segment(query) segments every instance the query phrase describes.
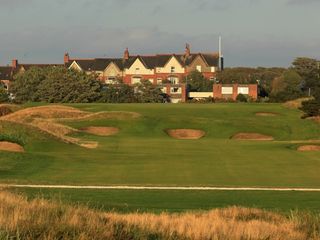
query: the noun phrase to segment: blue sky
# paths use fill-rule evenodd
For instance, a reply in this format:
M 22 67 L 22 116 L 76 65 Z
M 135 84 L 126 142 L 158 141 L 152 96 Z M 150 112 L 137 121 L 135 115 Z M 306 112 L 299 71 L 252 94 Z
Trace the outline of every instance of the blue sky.
M 68 51 L 72 57 L 89 57 L 122 56 L 125 47 L 129 47 L 130 53 L 135 54 L 143 54 L 183 52 L 186 41 L 190 43 L 193 52 L 210 52 L 218 50 L 218 36 L 222 35 L 225 60 L 227 66 L 289 66 L 293 59 L 298 56 L 303 56 L 320 58 L 320 0 L 0 0 L 0 65 L 10 64 L 11 59 L 18 58 L 20 62 L 47 63 L 62 63 L 64 51 Z

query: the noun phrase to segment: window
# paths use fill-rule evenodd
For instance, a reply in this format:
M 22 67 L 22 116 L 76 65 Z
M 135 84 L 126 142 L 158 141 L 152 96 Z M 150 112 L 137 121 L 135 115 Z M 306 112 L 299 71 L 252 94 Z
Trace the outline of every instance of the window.
M 162 89 L 161 87 L 161 91 L 164 93 L 167 93 L 167 87 L 163 87 Z
M 178 84 L 179 82 L 179 81 L 178 77 L 177 77 L 172 76 L 167 79 L 169 80 L 171 84 Z
M 238 94 L 247 94 L 245 95 L 249 94 L 249 88 L 247 87 L 238 87 Z
M 141 82 L 141 77 L 132 77 L 132 84 L 142 83 Z
M 222 87 L 222 94 L 233 94 L 233 87 Z
M 202 72 L 202 66 L 201 65 L 197 65 L 196 68 L 197 71 Z
M 174 73 L 175 71 L 175 67 L 173 65 L 171 68 L 171 73 Z
M 106 82 L 104 83 L 109 84 L 114 84 L 116 80 L 116 77 L 110 76 L 106 78 L 108 79 L 104 81 Z
M 211 67 L 211 72 L 216 72 L 216 68 L 215 67 Z
M 149 82 L 153 84 L 154 82 L 154 80 L 152 79 L 148 79 Z
M 141 69 L 139 68 L 134 69 L 137 71 L 138 71 Z
M 181 92 L 181 88 L 179 87 L 172 87 L 170 91 L 172 93 L 176 94 L 180 94 Z
M 157 78 L 157 84 L 160 85 L 162 84 L 162 78 Z

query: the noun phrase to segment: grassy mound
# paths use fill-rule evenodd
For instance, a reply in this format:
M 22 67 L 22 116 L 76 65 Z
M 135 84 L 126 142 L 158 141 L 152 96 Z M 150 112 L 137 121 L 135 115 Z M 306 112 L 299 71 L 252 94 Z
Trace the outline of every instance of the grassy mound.
M 191 239 L 195 240 L 206 239 L 258 240 L 262 239 L 277 240 L 290 240 L 319 239 L 319 219 L 310 215 L 292 214 L 291 218 L 262 210 L 234 207 L 214 210 L 207 212 L 198 212 L 178 214 L 163 213 L 159 215 L 151 214 L 122 214 L 94 211 L 85 207 L 77 206 L 77 207 L 62 205 L 56 202 L 40 199 L 28 200 L 24 197 L 1 191 L 0 196 L 0 238 L 11 239 L 65 239 L 108 239 L 112 240 L 143 239 L 184 239 Z
M 188 140 L 199 139 L 205 136 L 205 132 L 201 130 L 191 129 L 170 129 L 166 130 L 167 134 L 173 138 L 178 139 L 183 139 Z
M 291 109 L 297 109 L 301 107 L 302 107 L 302 102 L 307 101 L 313 99 L 311 98 L 299 98 L 299 99 L 288 101 L 282 105 L 284 106 Z
M 98 146 L 98 142 L 86 141 L 84 142 L 77 138 L 68 136 L 67 135 L 79 131 L 76 129 L 65 125 L 64 122 L 73 121 L 88 121 L 100 119 L 104 119 L 121 120 L 125 119 L 138 118 L 140 115 L 136 113 L 128 112 L 103 112 L 93 113 L 80 110 L 72 107 L 59 105 L 52 105 L 48 106 L 33 107 L 20 110 L 5 116 L 1 117 L 1 120 L 22 124 L 38 128 L 40 130 L 55 137 L 63 142 L 76 144 L 86 148 L 95 148 Z M 109 135 L 115 133 L 115 129 L 94 129 L 93 127 L 86 129 L 94 134 L 101 134 L 106 135 L 108 131 Z

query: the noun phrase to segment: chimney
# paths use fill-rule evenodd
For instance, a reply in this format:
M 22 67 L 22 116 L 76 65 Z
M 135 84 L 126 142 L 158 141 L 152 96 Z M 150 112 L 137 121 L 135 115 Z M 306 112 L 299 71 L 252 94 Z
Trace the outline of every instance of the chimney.
M 16 69 L 18 66 L 18 60 L 17 59 L 13 59 L 12 62 L 12 68 Z
M 66 52 L 64 55 L 64 64 L 68 63 L 70 59 L 69 57 L 69 53 Z
M 127 47 L 124 53 L 123 59 L 126 60 L 128 60 L 130 55 L 129 56 L 129 51 Z
M 188 58 L 191 54 L 190 46 L 187 42 L 185 50 L 185 57 Z

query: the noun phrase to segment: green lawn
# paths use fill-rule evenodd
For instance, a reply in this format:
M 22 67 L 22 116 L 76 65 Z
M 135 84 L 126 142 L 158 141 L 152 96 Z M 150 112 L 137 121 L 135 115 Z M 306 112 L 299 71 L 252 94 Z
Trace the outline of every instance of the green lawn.
M 1 123 L 1 135 L 10 136 L 25 144 L 26 154 L 0 152 L 0 182 L 5 183 L 106 185 L 208 186 L 271 187 L 320 187 L 320 152 L 296 152 L 297 145 L 289 142 L 295 140 L 320 139 L 320 126 L 311 120 L 301 120 L 299 111 L 287 109 L 278 104 L 142 104 L 74 104 L 73 106 L 88 111 L 127 111 L 140 113 L 141 117 L 137 119 L 82 121 L 67 123 L 71 126 L 78 128 L 88 126 L 112 126 L 120 128 L 120 134 L 110 137 L 101 137 L 85 134 L 77 134 L 81 139 L 99 141 L 98 149 L 87 149 L 74 145 L 62 143 L 35 130 L 16 125 Z M 207 133 L 202 140 L 174 140 L 163 131 L 170 128 L 189 128 L 202 129 Z M 270 142 L 238 141 L 230 140 L 231 136 L 239 132 L 255 132 L 273 136 L 276 141 Z M 244 194 L 253 204 L 273 194 L 263 193 L 250 200 L 250 194 Z M 280 114 L 273 117 L 255 116 L 255 112 L 272 112 Z M 220 197 L 219 193 L 206 193 L 203 199 L 210 199 L 210 194 L 217 195 L 223 204 L 228 197 Z M 98 202 L 100 194 L 93 194 Z M 303 200 L 303 194 L 299 194 L 299 199 Z M 188 193 L 190 198 L 197 195 Z M 282 197 L 284 204 L 287 197 Z M 171 193 L 161 193 L 165 196 Z M 316 193 L 309 196 L 318 196 Z M 121 200 L 120 191 L 118 195 Z
M 320 192 L 285 192 L 241 191 L 165 191 L 143 190 L 136 191 L 132 190 L 78 190 L 18 189 L 11 189 L 12 192 L 24 194 L 30 198 L 38 197 L 43 198 L 52 199 L 66 203 L 87 205 L 92 208 L 110 211 L 125 212 L 151 212 L 160 213 L 164 211 L 171 212 L 193 211 L 206 210 L 217 208 L 232 206 L 239 206 L 259 208 L 287 213 L 294 210 L 310 211 L 320 213 Z

